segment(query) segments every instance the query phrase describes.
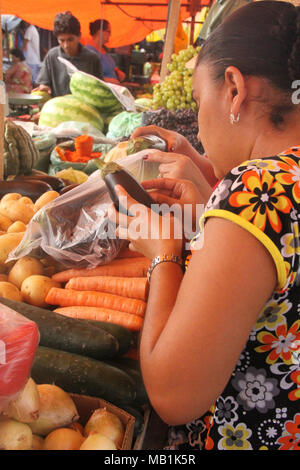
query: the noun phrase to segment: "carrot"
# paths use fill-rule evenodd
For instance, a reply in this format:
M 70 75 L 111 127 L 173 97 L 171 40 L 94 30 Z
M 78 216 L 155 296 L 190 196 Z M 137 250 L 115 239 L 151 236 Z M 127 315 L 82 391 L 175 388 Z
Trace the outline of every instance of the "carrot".
M 78 319 L 100 321 L 104 322 L 113 323 L 124 327 L 132 331 L 138 331 L 142 328 L 143 322 L 143 318 L 137 315 L 131 314 L 126 312 L 122 312 L 115 310 L 97 307 L 83 306 L 70 306 L 55 309 L 54 312 L 58 313 L 65 316 Z
M 146 277 L 148 269 L 150 265 L 150 260 L 144 256 L 139 258 L 129 258 L 115 259 L 109 263 L 104 265 L 97 266 L 94 268 L 89 269 L 85 268 L 79 269 L 74 268 L 62 271 L 57 273 L 52 276 L 52 279 L 56 281 L 61 283 L 68 282 L 71 278 L 78 277 L 99 276 L 103 275 L 104 276 L 133 277 Z
M 59 156 L 60 160 L 64 161 L 68 161 L 67 160 L 63 151 L 58 145 L 56 148 L 55 146 L 55 149 L 57 153 Z
M 142 300 L 123 297 L 114 294 L 92 291 L 78 291 L 70 289 L 56 288 L 51 288 L 48 292 L 45 301 L 49 304 L 64 307 L 77 305 L 80 306 L 101 307 L 137 315 L 142 316 L 144 315 L 146 308 L 146 303 Z
M 129 298 L 140 299 L 146 301 L 148 293 L 148 283 L 147 278 L 121 277 L 112 276 L 91 276 L 87 277 L 79 277 L 71 278 L 64 288 L 82 291 L 99 291 L 118 295 Z
M 119 253 L 117 257 L 118 259 L 127 258 L 137 258 L 142 257 L 141 253 L 138 253 L 140 252 L 130 250 L 128 247 L 124 247 Z
M 86 135 L 83 135 L 76 137 L 74 142 L 75 144 L 75 150 L 78 157 L 90 157 L 91 154 L 93 149 L 93 138 L 90 136 Z

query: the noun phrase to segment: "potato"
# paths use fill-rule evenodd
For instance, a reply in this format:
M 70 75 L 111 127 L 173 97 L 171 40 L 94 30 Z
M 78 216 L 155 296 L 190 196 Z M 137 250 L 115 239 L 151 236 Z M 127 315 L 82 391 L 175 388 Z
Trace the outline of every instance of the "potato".
M 41 195 L 36 201 L 34 205 L 34 209 L 36 213 L 38 210 L 49 202 L 57 198 L 60 194 L 56 191 L 52 190 L 53 191 L 48 191 Z
M 23 296 L 24 301 L 32 305 L 40 307 L 46 307 L 49 305 L 44 301 L 51 287 L 61 287 L 61 284 L 55 281 L 49 277 L 42 275 L 31 275 L 24 280 L 21 286 L 21 292 Z
M 6 193 L 1 199 L 1 203 L 3 202 L 10 201 L 14 201 L 19 200 L 22 196 L 21 194 L 17 193 Z
M 8 275 L 4 273 L 1 273 L 0 276 L 0 281 L 3 281 L 8 282 Z
M 0 215 L 0 231 L 2 231 L 6 232 L 8 229 L 13 223 L 13 221 L 7 217 L 1 214 Z
M 18 221 L 11 223 L 7 230 L 7 233 L 18 232 L 25 232 L 27 227 L 22 221 Z
M 30 276 L 35 275 L 44 275 L 44 267 L 42 263 L 37 259 L 29 256 L 25 256 L 17 261 L 9 272 L 8 277 L 8 281 L 15 285 L 20 289 L 24 280 Z
M 18 200 L 7 200 L 3 201 L 3 197 L 0 204 L 0 214 L 5 216 L 12 220 L 13 222 L 18 221 L 22 221 L 25 225 L 30 221 L 34 214 L 34 206 L 23 202 L 20 197 Z
M 3 235 L 0 236 L 0 264 L 4 264 L 8 257 L 10 253 L 21 241 L 23 237 L 24 233 L 25 232 L 20 232 L 16 233 L 7 233 Z
M 19 289 L 13 284 L 9 282 L 2 281 L 1 283 L 0 281 L 0 297 L 2 297 L 17 301 L 21 301 L 23 300 L 22 295 Z

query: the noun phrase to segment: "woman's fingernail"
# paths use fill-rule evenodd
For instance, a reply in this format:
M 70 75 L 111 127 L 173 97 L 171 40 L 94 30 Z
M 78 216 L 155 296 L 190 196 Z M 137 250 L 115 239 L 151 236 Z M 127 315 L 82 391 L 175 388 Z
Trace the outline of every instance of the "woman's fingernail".
M 172 145 L 170 148 L 170 152 L 174 152 L 175 151 L 175 147 Z
M 142 158 L 143 160 L 147 160 L 148 159 L 148 155 L 144 155 Z

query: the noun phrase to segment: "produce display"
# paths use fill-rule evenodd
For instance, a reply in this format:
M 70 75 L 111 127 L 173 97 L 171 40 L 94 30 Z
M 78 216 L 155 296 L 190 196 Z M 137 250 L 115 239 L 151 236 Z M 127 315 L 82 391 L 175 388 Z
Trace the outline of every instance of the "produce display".
M 168 65 L 169 73 L 162 83 L 155 84 L 153 88 L 153 99 L 152 108 L 157 109 L 162 107 L 174 111 L 177 109 L 189 109 L 196 110 L 196 104 L 192 97 L 192 89 L 193 69 L 186 68 L 186 63 L 196 55 L 197 55 L 200 50 L 200 46 L 196 48 L 189 45 L 187 49 L 180 50 L 178 54 L 173 53 L 171 63 Z
M 102 246 L 102 240 L 94 236 L 93 224 L 103 227 L 90 211 L 102 204 L 103 194 L 107 192 L 117 208 L 125 213 L 114 190 L 116 184 L 122 184 L 135 199 L 147 205 L 153 202 L 137 181 L 114 161 L 148 148 L 165 149 L 165 142 L 148 142 L 146 138 L 130 139 L 133 130 L 142 125 L 155 125 L 179 132 L 202 154 L 203 148 L 197 140 L 198 129 L 196 105 L 192 97 L 193 70 L 186 68 L 186 63 L 200 51 L 191 46 L 172 56 L 172 62 L 168 66 L 169 74 L 163 82 L 154 86 L 153 95 L 135 100 L 138 112 L 126 112 L 109 87 L 87 74 L 78 71 L 71 76 L 70 95 L 54 98 L 45 94 L 38 124 L 46 130 L 33 138 L 21 127 L 10 120 L 5 120 L 4 167 L 4 179 L 0 184 L 0 303 L 18 313 L 38 328 L 39 340 L 25 387 L 0 415 L 0 449 L 15 450 L 121 450 L 124 443 L 125 426 L 120 417 L 105 407 L 94 408 L 88 419 L 82 420 L 73 396 L 88 397 L 104 400 L 135 417 L 135 437 L 144 428 L 144 410 L 150 405 L 144 385 L 138 359 L 138 336 L 142 328 L 147 305 L 149 285 L 146 276 L 151 261 L 120 244 L 116 247 Z M 71 248 L 59 262 L 46 252 L 41 256 L 42 248 L 12 261 L 8 255 L 27 242 L 25 235 L 29 224 L 36 215 L 48 236 L 61 236 L 61 250 L 67 245 Z M 90 186 L 88 193 L 68 193 L 67 204 L 63 201 L 42 209 L 61 195 L 86 182 L 89 175 L 99 168 L 104 185 Z M 82 130 L 76 136 L 59 138 L 50 129 L 71 121 L 95 129 L 93 136 Z M 91 268 L 86 258 L 87 247 L 97 239 L 95 252 L 102 263 Z M 89 224 L 81 219 L 83 209 L 89 219 Z M 75 262 L 73 256 L 80 255 L 86 257 Z
M 73 395 L 69 395 L 64 389 L 56 385 L 48 383 L 38 384 L 30 377 L 23 390 L 16 399 L 10 402 L 2 414 L 0 422 L 0 450 L 7 450 L 122 450 L 126 430 L 124 420 L 111 410 L 107 409 L 108 405 L 97 408 L 92 412 L 86 422 L 82 421 Z

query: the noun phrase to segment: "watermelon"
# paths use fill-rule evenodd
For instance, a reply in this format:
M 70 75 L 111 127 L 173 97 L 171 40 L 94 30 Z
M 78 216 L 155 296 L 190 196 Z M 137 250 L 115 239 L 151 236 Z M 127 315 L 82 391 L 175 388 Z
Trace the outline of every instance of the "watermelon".
M 90 105 L 97 107 L 101 111 L 112 114 L 114 112 L 122 110 L 122 105 L 112 92 L 109 87 L 94 76 L 78 71 L 73 74 L 70 81 L 70 88 L 72 95 Z
M 64 122 L 69 121 L 86 122 L 102 132 L 104 131 L 105 123 L 103 118 L 98 110 L 94 107 L 78 99 L 72 95 L 61 96 L 53 98 L 45 103 L 41 111 L 39 122 L 39 126 L 55 127 Z

